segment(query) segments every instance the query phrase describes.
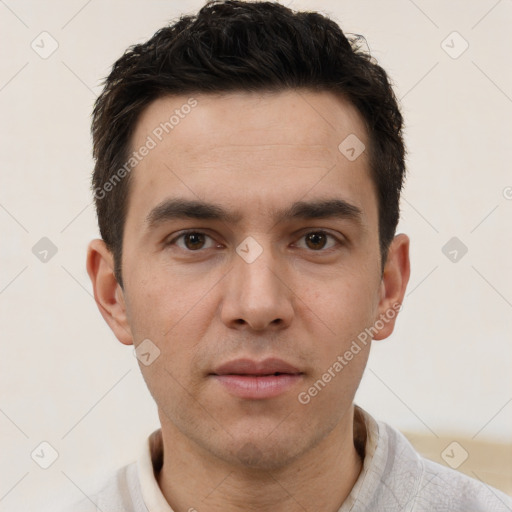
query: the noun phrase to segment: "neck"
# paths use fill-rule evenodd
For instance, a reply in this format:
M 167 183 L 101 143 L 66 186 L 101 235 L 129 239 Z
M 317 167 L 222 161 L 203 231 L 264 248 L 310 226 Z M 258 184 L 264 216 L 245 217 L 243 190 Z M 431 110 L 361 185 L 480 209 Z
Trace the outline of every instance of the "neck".
M 163 464 L 157 478 L 163 494 L 174 512 L 228 512 L 243 511 L 302 512 L 306 510 L 320 510 L 328 512 L 337 512 L 353 487 L 362 469 L 362 462 L 354 443 L 353 408 L 332 431 L 315 446 L 286 466 L 269 471 L 230 464 L 208 452 L 186 437 L 168 421 L 162 421 Z M 361 435 L 359 423 L 355 434 Z

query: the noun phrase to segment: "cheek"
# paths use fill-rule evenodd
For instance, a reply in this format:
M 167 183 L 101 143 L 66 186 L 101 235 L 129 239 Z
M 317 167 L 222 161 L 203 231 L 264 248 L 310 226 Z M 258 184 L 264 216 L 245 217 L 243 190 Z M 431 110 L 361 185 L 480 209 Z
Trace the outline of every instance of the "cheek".
M 152 336 L 163 341 L 178 336 L 182 338 L 190 336 L 187 330 L 192 323 L 199 327 L 198 320 L 201 316 L 207 314 L 208 299 L 205 295 L 205 291 L 211 288 L 215 282 L 211 276 L 204 276 L 198 286 L 198 279 L 193 279 L 189 276 L 183 276 L 171 269 L 160 268 L 154 264 L 150 270 L 137 270 L 131 274 L 131 278 L 126 287 L 130 299 L 127 305 L 131 327 L 139 336 L 148 337 Z
M 338 359 L 339 355 L 342 359 L 343 370 L 339 372 L 332 370 L 336 375 L 330 388 L 344 387 L 344 382 L 354 381 L 358 382 L 367 360 L 370 340 L 364 329 L 370 327 L 373 323 L 378 304 L 378 275 L 374 272 L 349 271 L 345 270 L 320 283 L 316 282 L 305 288 L 303 294 L 307 298 L 301 306 L 302 310 L 298 314 L 303 320 L 303 327 L 308 334 L 315 375 L 315 379 L 320 378 L 322 373 L 328 371 Z M 343 357 L 347 352 L 347 359 Z
M 348 268 L 343 268 L 338 272 L 323 276 L 322 280 L 312 280 L 302 293 L 305 298 L 304 303 L 317 313 L 321 319 L 339 335 L 346 333 L 350 328 L 365 327 L 373 317 L 378 304 L 379 294 L 379 281 L 376 272 L 371 270 L 366 271 L 359 268 L 352 270 Z
M 371 339 L 363 330 L 372 324 L 372 315 L 375 308 L 373 298 L 376 292 L 369 286 L 363 286 L 359 280 L 342 280 L 333 283 L 321 292 L 317 290 L 312 292 L 309 306 L 319 313 L 314 323 L 306 321 L 309 337 L 312 342 L 311 349 L 312 372 L 300 390 L 301 394 L 297 397 L 300 403 L 315 410 L 330 409 L 333 415 L 332 420 L 336 422 L 352 401 L 361 379 L 368 359 Z M 319 336 L 321 330 L 323 335 Z
M 130 324 L 136 345 L 143 340 L 149 339 L 155 345 L 158 358 L 149 366 L 140 363 L 141 370 L 151 392 L 159 404 L 166 401 L 170 396 L 177 397 L 183 393 L 183 385 L 190 393 L 195 383 L 195 375 L 189 370 L 196 366 L 194 362 L 198 354 L 200 341 L 208 337 L 208 331 L 211 327 L 215 308 L 211 300 L 214 294 L 205 295 L 205 291 L 213 287 L 213 282 L 194 286 L 189 279 L 169 272 L 152 272 L 150 277 L 134 273 L 132 277 L 128 303 Z

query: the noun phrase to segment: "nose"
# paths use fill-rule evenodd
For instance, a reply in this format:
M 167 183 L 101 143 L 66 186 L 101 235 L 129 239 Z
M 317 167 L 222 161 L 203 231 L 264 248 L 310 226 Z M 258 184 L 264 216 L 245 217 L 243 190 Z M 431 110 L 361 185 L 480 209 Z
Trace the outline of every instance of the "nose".
M 272 330 L 276 331 L 288 327 L 292 320 L 294 312 L 293 303 L 293 293 L 284 266 L 277 261 L 270 248 L 264 250 L 254 261 L 246 260 L 238 254 L 234 255 L 234 266 L 224 280 L 224 294 L 221 307 L 221 318 L 224 324 L 231 328 L 240 329 L 248 329 L 256 331 Z

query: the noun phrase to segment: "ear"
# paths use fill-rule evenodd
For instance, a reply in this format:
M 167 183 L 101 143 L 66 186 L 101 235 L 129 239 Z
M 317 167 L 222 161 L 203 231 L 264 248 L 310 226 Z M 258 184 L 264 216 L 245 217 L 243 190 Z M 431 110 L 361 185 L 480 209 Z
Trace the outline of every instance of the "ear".
M 408 236 L 404 234 L 395 236 L 389 247 L 388 253 L 381 282 L 381 294 L 378 307 L 378 317 L 375 318 L 375 324 L 380 320 L 380 324 L 384 324 L 383 328 L 378 330 L 373 339 L 378 340 L 387 338 L 393 331 L 397 315 L 401 307 L 410 275 L 409 242 Z
M 116 280 L 114 273 L 114 259 L 112 254 L 108 249 L 104 241 L 99 239 L 92 240 L 88 247 L 86 267 L 93 286 L 95 300 L 100 311 L 103 317 L 121 343 L 128 345 L 134 344 L 129 323 L 127 319 L 126 308 L 123 290 Z

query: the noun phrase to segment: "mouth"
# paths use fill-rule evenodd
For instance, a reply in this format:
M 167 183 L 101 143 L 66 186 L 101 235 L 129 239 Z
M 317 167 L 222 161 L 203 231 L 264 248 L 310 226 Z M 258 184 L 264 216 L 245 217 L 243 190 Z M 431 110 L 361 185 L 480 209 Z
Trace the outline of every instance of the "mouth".
M 259 362 L 247 359 L 238 359 L 219 366 L 210 376 L 222 385 L 227 392 L 240 398 L 251 399 L 266 399 L 278 396 L 290 389 L 303 379 L 304 373 L 291 364 L 279 359 L 273 358 Z

